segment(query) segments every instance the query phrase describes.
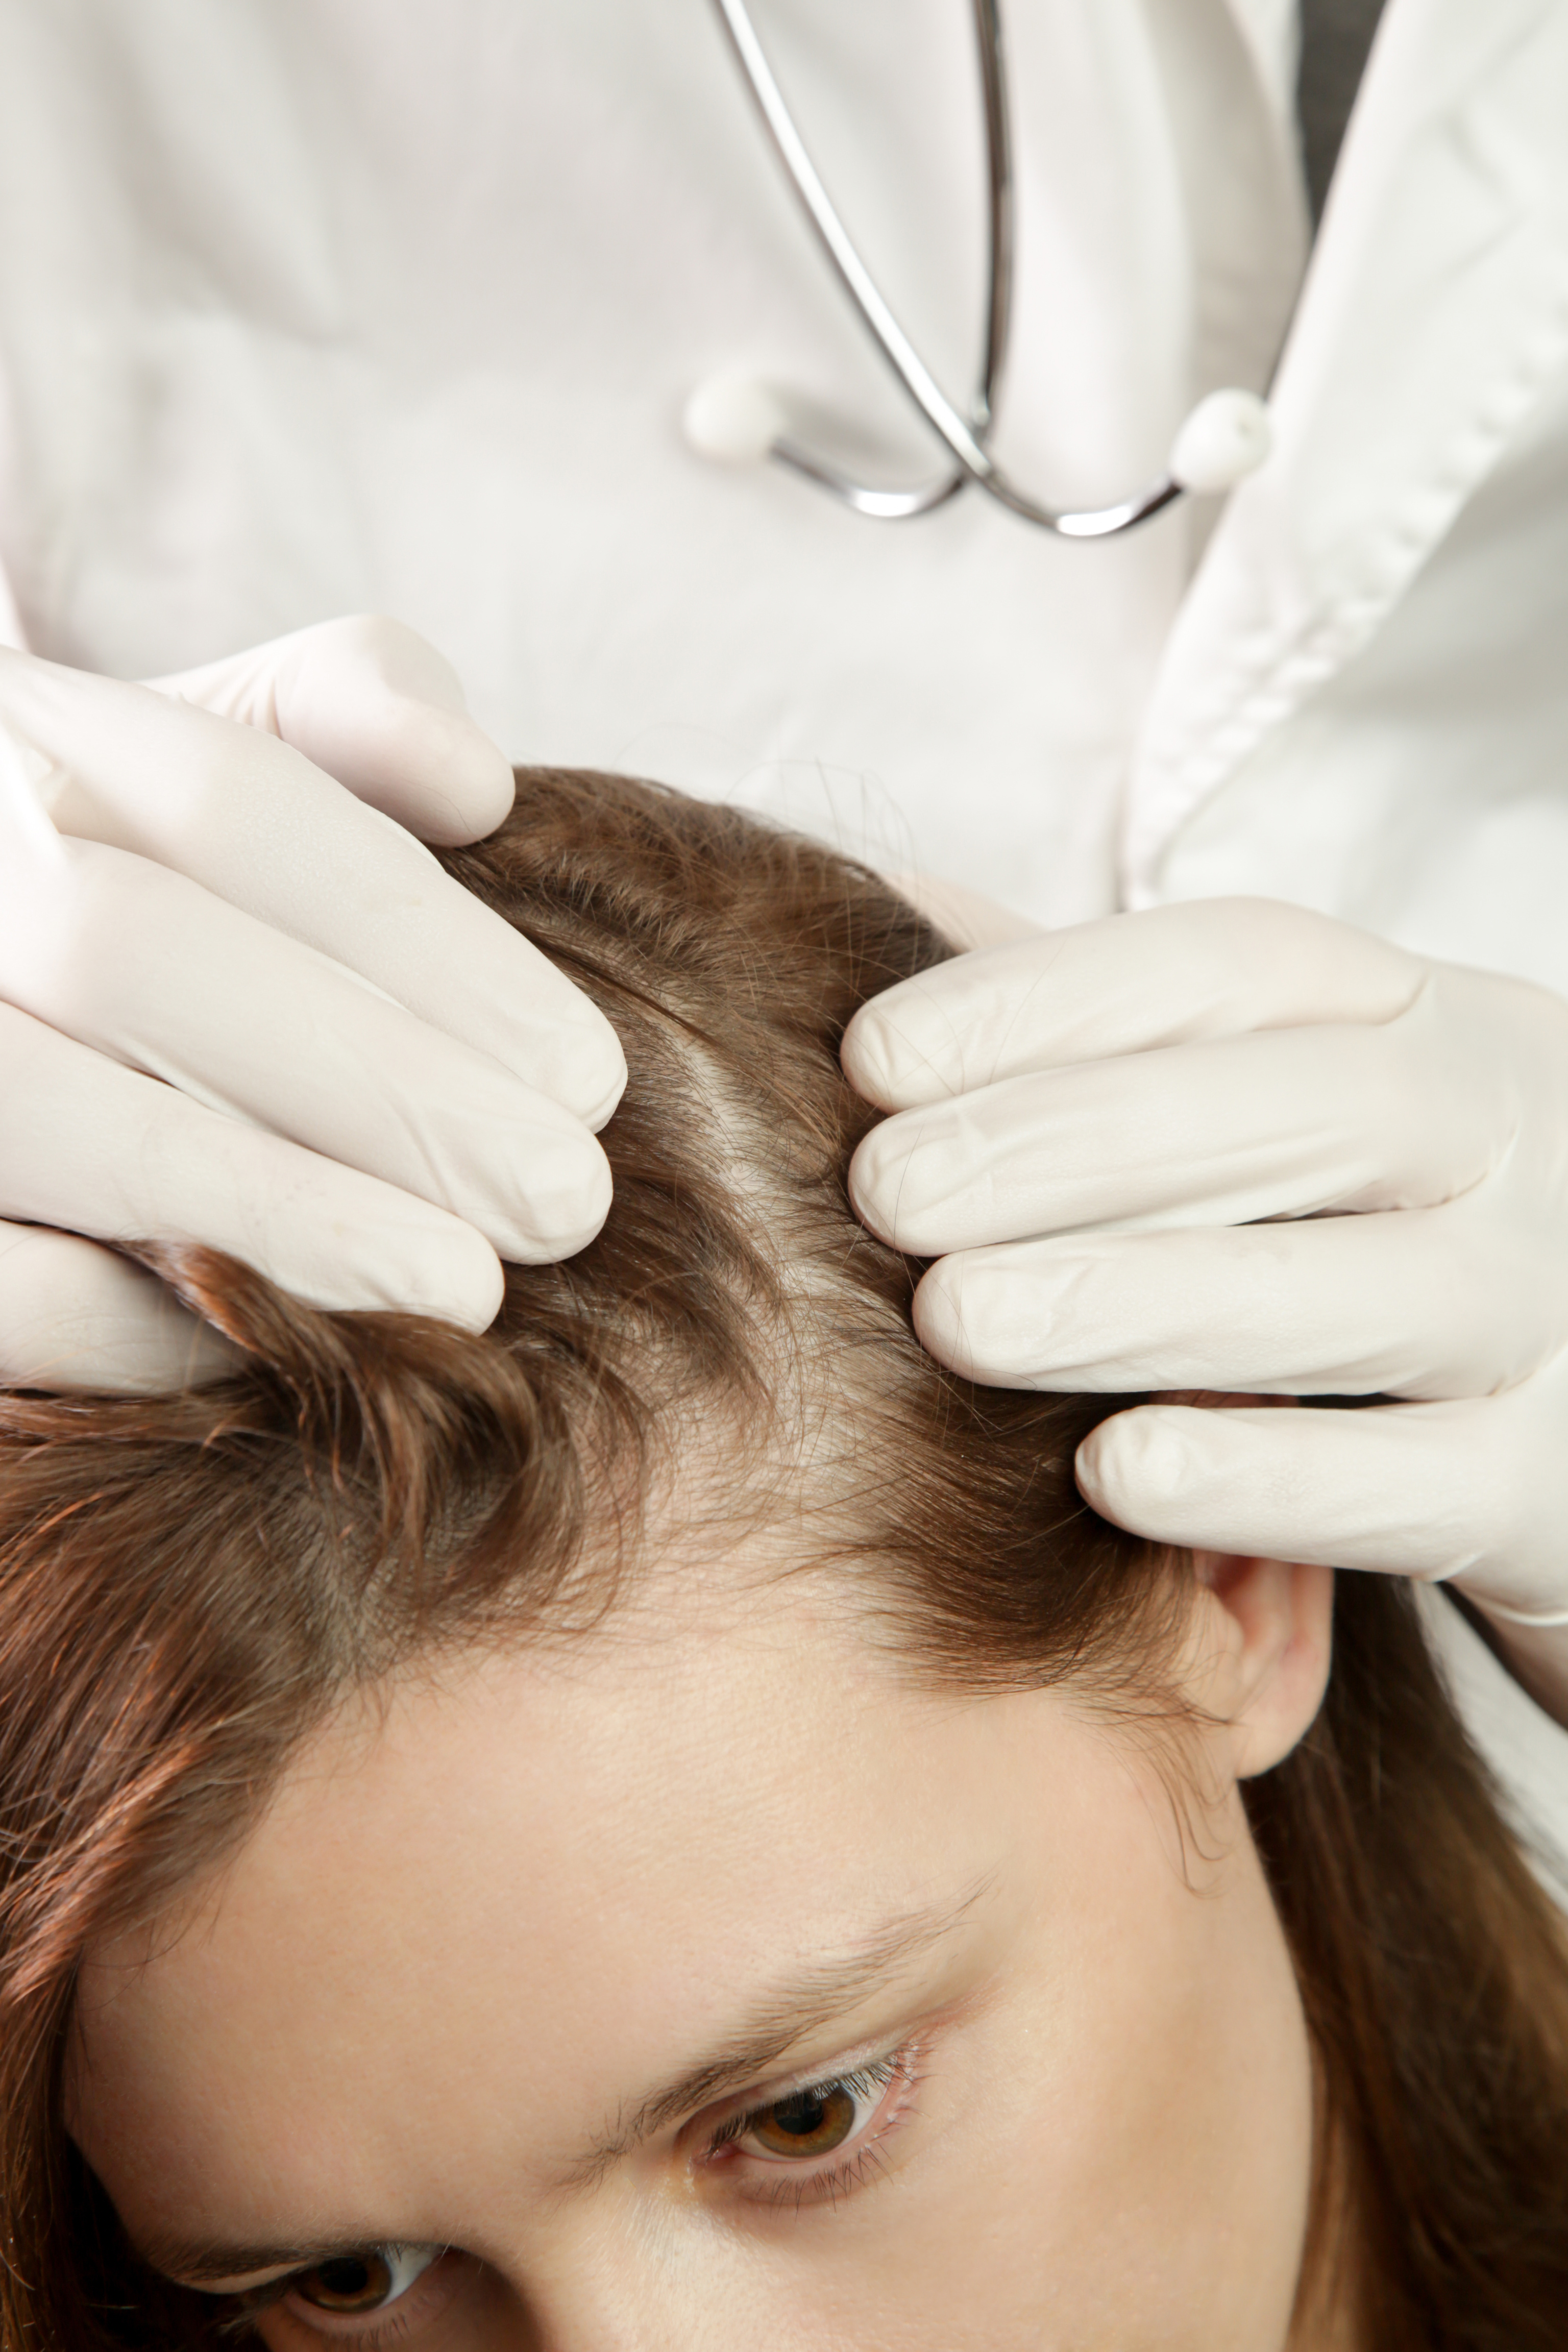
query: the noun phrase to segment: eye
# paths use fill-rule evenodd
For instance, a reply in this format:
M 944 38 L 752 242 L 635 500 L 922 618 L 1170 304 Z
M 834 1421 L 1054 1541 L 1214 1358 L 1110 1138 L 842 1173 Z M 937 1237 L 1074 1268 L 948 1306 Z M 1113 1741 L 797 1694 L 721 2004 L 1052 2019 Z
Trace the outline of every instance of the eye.
M 776 2164 L 807 2164 L 849 2147 L 877 2118 L 890 2086 L 906 2079 L 901 2058 L 893 2056 L 860 2069 L 792 2091 L 783 2097 L 737 2116 L 721 2136 L 737 2153 Z
M 382 2244 L 331 2259 L 290 2278 L 288 2296 L 314 2313 L 349 2319 L 380 2315 L 405 2294 L 445 2251 L 434 2245 Z

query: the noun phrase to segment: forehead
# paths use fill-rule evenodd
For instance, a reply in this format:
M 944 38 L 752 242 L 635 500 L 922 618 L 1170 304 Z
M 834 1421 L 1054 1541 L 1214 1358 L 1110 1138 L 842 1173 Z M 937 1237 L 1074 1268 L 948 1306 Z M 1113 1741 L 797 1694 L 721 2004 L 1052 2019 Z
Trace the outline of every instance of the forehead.
M 81 1992 L 81 2135 L 133 2231 L 167 2219 L 232 2228 L 270 2180 L 307 2205 L 352 2173 L 377 2210 L 408 2210 L 410 2149 L 428 2149 L 443 2191 L 463 2201 L 462 2167 L 536 2180 L 607 2124 L 626 2090 L 731 2026 L 745 1992 L 828 1950 L 852 1949 L 885 1919 L 954 1898 L 1002 1862 L 1016 1700 L 943 1697 L 911 1691 L 826 1589 L 800 1577 L 727 1605 L 657 1607 L 657 1591 L 582 1641 L 452 1661 L 342 1715 L 298 1759 L 259 1830 L 186 1917 L 92 1958 Z

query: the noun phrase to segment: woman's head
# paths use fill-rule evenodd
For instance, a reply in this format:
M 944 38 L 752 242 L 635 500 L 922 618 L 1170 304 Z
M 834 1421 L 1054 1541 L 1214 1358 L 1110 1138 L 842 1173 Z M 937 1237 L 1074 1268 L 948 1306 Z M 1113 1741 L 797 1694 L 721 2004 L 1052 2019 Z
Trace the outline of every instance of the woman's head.
M 183 2277 L 234 2286 L 386 2238 L 462 2246 L 383 2321 L 426 2343 L 456 2347 L 838 2347 L 925 2352 L 1063 2344 L 1260 2347 L 1284 2342 L 1310 2189 L 1310 2053 L 1287 1947 L 1238 1812 L 1184 1868 L 1157 1776 L 1128 1745 L 1046 1691 L 973 1697 L 912 1688 L 868 1647 L 853 1614 L 765 1559 L 685 1565 L 678 1552 L 576 1652 L 530 1645 L 455 1660 L 344 1712 L 296 1759 L 264 1823 L 196 1901 L 99 1953 L 83 1983 L 78 2127 L 138 2243 Z M 261 2323 L 269 2344 L 293 2351 L 313 2341 L 296 2298 Z
M 259 2321 L 269 2342 L 689 2347 L 763 2336 L 787 2347 L 1265 2346 L 1286 2340 L 1310 2218 L 1379 2276 L 1420 2284 L 1372 2176 L 1417 2194 L 1422 2152 L 1390 2148 L 1424 1969 L 1465 1968 L 1503 2070 L 1536 2061 L 1519 1995 L 1548 1937 L 1394 1593 L 1354 1601 L 1325 1716 L 1330 1580 L 1278 1564 L 1162 1559 L 1092 1517 L 1072 1486 L 1072 1450 L 1105 1403 L 972 1391 L 923 1357 L 909 1328 L 910 1267 L 855 1225 L 845 1171 L 868 1118 L 837 1075 L 837 1041 L 859 1002 L 945 951 L 891 892 L 822 851 L 633 784 L 540 774 L 501 836 L 453 866 L 596 993 L 625 1037 L 634 1080 L 609 1134 L 617 1205 L 600 1241 L 565 1266 L 512 1270 L 502 1321 L 482 1340 L 392 1318 L 317 1318 L 227 1266 L 163 1260 L 249 1355 L 226 1389 L 145 1406 L 15 1401 L 0 1473 L 5 2136 L 13 2309 L 79 2341 L 139 2299 L 163 2336 L 201 2305 L 160 2307 L 58 2126 L 66 2112 L 138 2248 L 186 2283 L 243 2288 L 314 2256 L 345 2258 Z M 356 2296 L 355 2252 L 392 2242 L 455 2246 L 378 2319 L 323 2312 Z M 1448 1740 L 1465 1914 L 1413 1958 L 1410 1930 L 1454 1895 L 1453 1857 L 1426 1856 L 1435 1799 L 1416 1782 Z

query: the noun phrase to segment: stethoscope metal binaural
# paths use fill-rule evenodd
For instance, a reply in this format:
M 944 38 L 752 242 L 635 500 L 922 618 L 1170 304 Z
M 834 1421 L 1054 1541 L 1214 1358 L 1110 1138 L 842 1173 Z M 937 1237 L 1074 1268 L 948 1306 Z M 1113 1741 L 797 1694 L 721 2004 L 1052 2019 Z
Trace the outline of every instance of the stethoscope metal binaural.
M 1079 512 L 1054 509 L 1023 493 L 992 456 L 987 445 L 1006 356 L 1013 293 L 1013 188 L 1005 49 L 997 0 L 972 0 L 982 84 L 988 179 L 988 279 L 984 347 L 975 391 L 964 415 L 943 394 L 889 307 L 826 193 L 763 49 L 745 0 L 713 0 L 784 171 L 850 300 L 904 391 L 946 450 L 949 464 L 935 479 L 908 489 L 880 489 L 863 485 L 792 437 L 786 404 L 773 387 L 751 375 L 720 375 L 699 385 L 686 406 L 687 438 L 702 455 L 728 464 L 771 459 L 818 486 L 845 506 L 878 520 L 902 520 L 933 511 L 973 485 L 1024 520 L 1061 536 L 1087 539 L 1120 534 L 1163 510 L 1187 490 L 1227 490 L 1264 461 L 1271 441 L 1268 411 L 1257 394 L 1234 389 L 1213 392 L 1193 410 L 1175 438 L 1166 473 L 1143 492 L 1116 505 Z

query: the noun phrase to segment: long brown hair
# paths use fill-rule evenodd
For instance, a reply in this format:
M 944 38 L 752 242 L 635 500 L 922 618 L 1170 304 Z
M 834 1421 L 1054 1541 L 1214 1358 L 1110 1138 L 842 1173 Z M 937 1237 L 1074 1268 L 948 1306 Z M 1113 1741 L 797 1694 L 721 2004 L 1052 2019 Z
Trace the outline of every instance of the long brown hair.
M 873 1117 L 843 1083 L 836 1055 L 847 1020 L 869 995 L 951 951 L 881 881 L 815 845 L 650 787 L 605 777 L 527 771 L 512 820 L 450 868 L 587 987 L 620 1027 L 634 1076 L 606 1139 L 617 1197 L 602 1237 L 565 1265 L 510 1270 L 501 1318 L 482 1339 L 408 1317 L 321 1315 L 227 1261 L 167 1246 L 141 1253 L 244 1351 L 244 1370 L 219 1386 L 150 1401 L 11 1394 L 0 1399 L 0 2326 L 9 2352 L 171 2340 L 198 2325 L 191 2305 L 139 2273 L 63 2127 L 62 2078 L 79 1955 L 233 1851 L 302 1738 L 342 1694 L 431 1645 L 515 1637 L 533 1623 L 591 1625 L 636 1562 L 639 1528 L 680 1431 L 721 1423 L 729 1444 L 725 1514 L 810 1510 L 809 1544 L 857 1579 L 890 1634 L 930 1673 L 984 1683 L 1068 1676 L 1130 1704 L 1157 1683 L 1184 1570 L 1099 1520 L 1076 1493 L 1072 1454 L 1107 1402 L 973 1391 L 922 1354 L 910 1326 L 912 1266 L 858 1227 L 845 1190 L 849 1154 Z M 1559 1923 L 1513 1843 L 1395 1580 L 1341 1578 L 1331 1685 L 1319 1721 L 1290 1759 L 1249 1788 L 1248 1809 L 1299 1971 L 1323 2086 L 1324 2126 L 1355 2217 L 1366 2338 L 1381 2351 L 1547 2352 L 1568 2337 L 1568 1972 Z

